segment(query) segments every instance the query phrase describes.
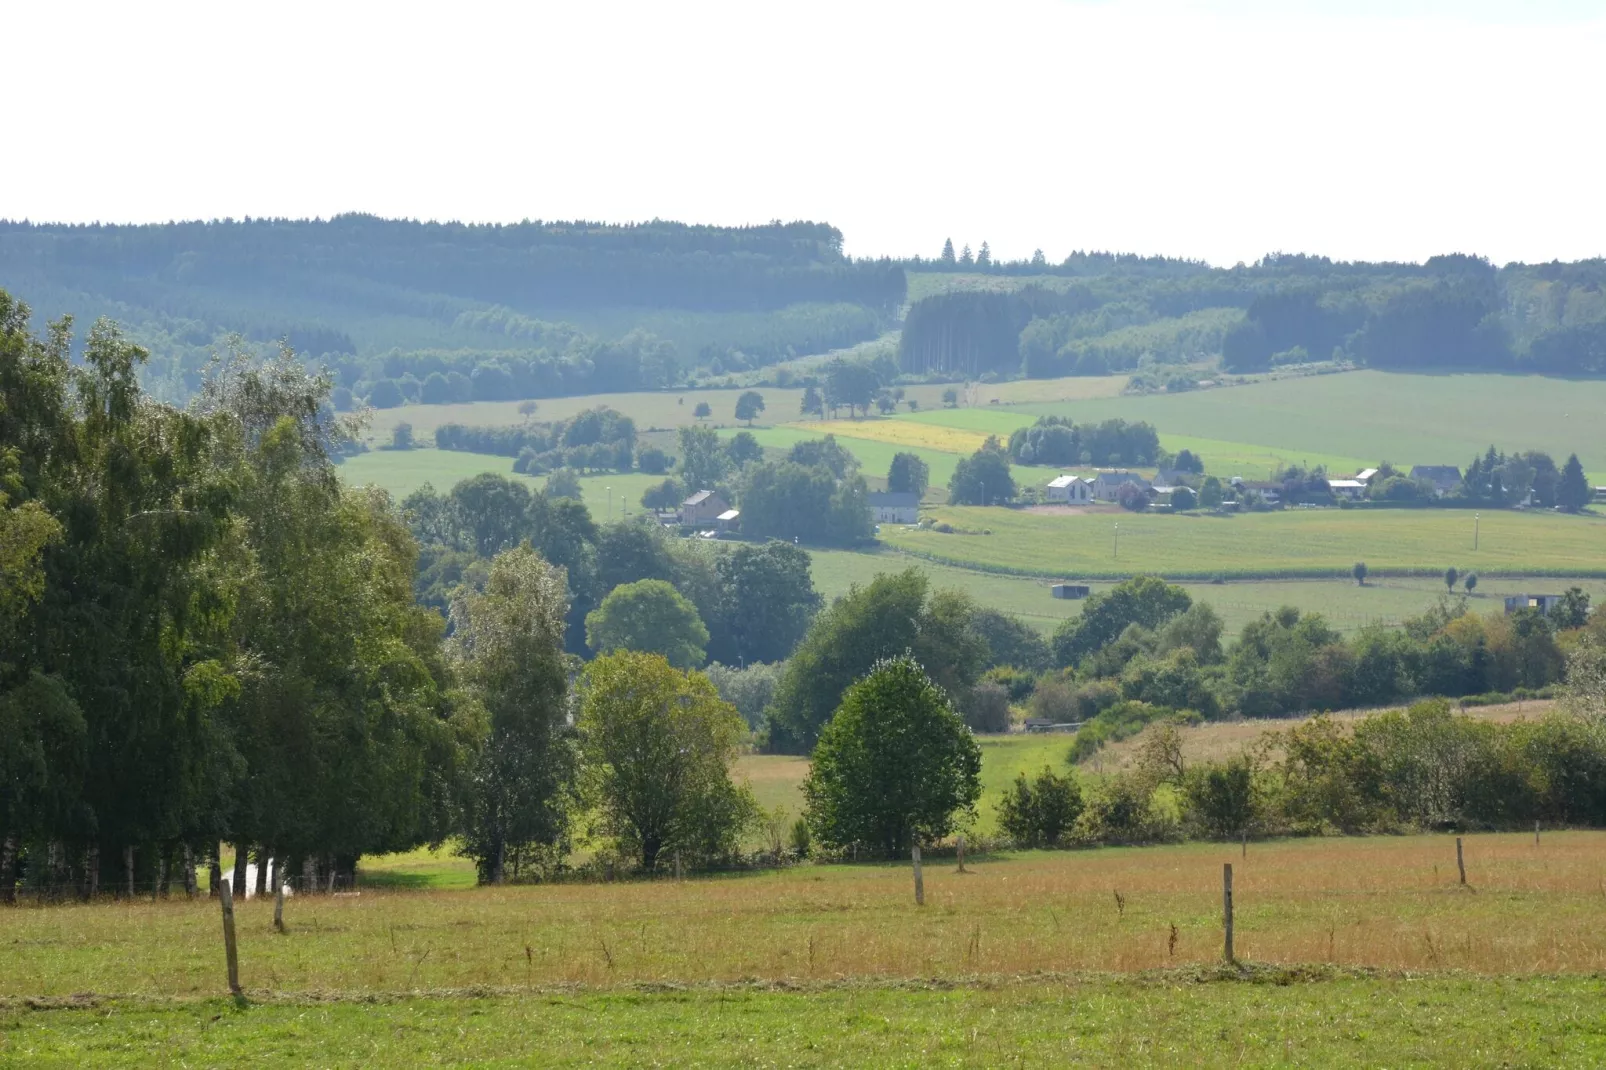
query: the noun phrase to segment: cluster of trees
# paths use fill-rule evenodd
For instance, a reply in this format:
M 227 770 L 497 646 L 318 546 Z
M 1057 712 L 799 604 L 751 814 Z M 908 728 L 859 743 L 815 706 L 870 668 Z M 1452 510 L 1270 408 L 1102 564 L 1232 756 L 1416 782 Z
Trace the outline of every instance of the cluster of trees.
M 962 505 L 998 505 L 1007 503 L 1015 498 L 1017 487 L 1010 473 L 1010 455 L 994 436 L 989 436 L 979 450 L 957 463 L 948 487 L 950 503 Z
M 1568 512 L 1579 512 L 1592 500 L 1593 492 L 1576 454 L 1572 454 L 1560 469 L 1544 451 L 1527 451 L 1507 456 L 1491 445 L 1483 457 L 1475 457 L 1465 471 L 1458 497 L 1498 507 L 1531 504 L 1544 508 L 1559 507 Z
M 483 473 L 459 483 L 443 495 L 427 485 L 402 502 L 403 514 L 421 550 L 416 586 L 421 603 L 445 608 L 458 585 L 478 582 L 496 553 L 527 543 L 564 573 L 568 600 L 565 631 L 567 649 L 576 654 L 631 644 L 612 642 L 608 618 L 618 616 L 621 628 L 629 626 L 629 605 L 644 596 L 657 613 L 665 589 L 651 586 L 607 603 L 619 589 L 645 581 L 660 581 L 676 599 L 657 620 L 684 619 L 679 601 L 689 602 L 694 621 L 685 631 L 701 638 L 696 658 L 679 659 L 683 664 L 702 665 L 705 657 L 729 664 L 782 661 L 799 641 L 820 601 L 810 578 L 808 552 L 784 542 L 713 546 L 669 538 L 655 521 L 646 517 L 597 526 L 581 501 L 536 490 L 493 473 Z M 678 629 L 662 641 L 684 650 L 685 634 Z M 599 644 L 588 643 L 588 632 L 596 632 Z
M 643 388 L 679 381 L 697 362 L 725 371 L 851 344 L 874 337 L 906 299 L 905 270 L 891 261 L 856 261 L 842 253 L 842 234 L 826 224 L 800 222 L 744 227 L 691 226 L 663 221 L 623 226 L 580 221 L 485 225 L 425 223 L 348 215 L 325 220 L 233 220 L 136 226 L 73 226 L 0 221 L 0 277 L 28 281 L 53 316 L 71 311 L 122 316 L 155 357 L 147 374 L 161 397 L 182 401 L 198 388 L 212 348 L 232 332 L 271 346 L 283 341 L 332 370 L 337 386 L 382 407 L 394 403 L 398 392 L 414 401 L 521 398 Z M 598 329 L 585 333 L 559 320 L 570 312 Z M 652 310 L 653 335 L 642 333 L 643 310 Z
M 1070 419 L 1050 415 L 1039 417 L 1033 425 L 1018 429 L 1011 434 L 1007 452 L 1017 464 L 1069 467 L 1093 465 L 1102 467 L 1127 465 L 1144 466 L 1158 461 L 1162 456 L 1157 430 L 1146 422 L 1129 423 L 1121 419 L 1111 419 L 1099 424 L 1075 425 Z
M 349 868 L 357 855 L 440 839 L 452 830 L 457 776 L 476 739 L 476 725 L 450 700 L 438 616 L 413 603 L 413 543 L 381 493 L 343 488 L 331 462 L 331 444 L 345 433 L 326 405 L 328 381 L 310 379 L 288 358 L 264 365 L 235 361 L 217 368 L 187 411 L 154 403 L 140 391 L 137 372 L 145 354 L 104 321 L 88 333 L 82 364 L 69 359 L 70 325 L 58 322 L 42 340 L 29 330 L 27 309 L 0 291 L 0 443 L 6 564 L 0 609 L 0 894 L 10 896 L 17 876 L 93 891 L 187 874 L 225 838 L 323 871 Z
M 1194 381 L 1161 368 L 1220 356 L 1227 371 L 1244 372 L 1336 358 L 1387 368 L 1484 367 L 1563 374 L 1596 374 L 1606 369 L 1606 261 L 1496 268 L 1480 258 L 1461 255 L 1436 256 L 1421 264 L 1336 263 L 1321 257 L 1271 255 L 1252 265 L 1217 270 L 1196 262 L 1098 256 L 1073 258 L 1060 265 L 1027 262 L 962 266 L 944 260 L 909 262 L 910 270 L 973 270 L 1012 275 L 1069 275 L 1076 279 L 1067 286 L 948 292 L 921 299 L 910 307 L 900 348 L 900 365 L 909 374 L 1038 377 L 1143 370 L 1152 388 L 1188 389 Z
M 1084 785 L 1073 772 L 1061 775 L 1046 768 L 1032 780 L 1021 774 L 999 807 L 1000 827 L 1021 846 L 1048 847 L 1093 843 L 1142 843 L 1185 838 L 1236 839 L 1241 836 L 1357 834 L 1445 828 L 1530 828 L 1536 820 L 1561 826 L 1606 824 L 1606 739 L 1598 709 L 1568 708 L 1504 725 L 1455 713 L 1444 699 L 1432 699 L 1345 725 L 1323 716 L 1266 736 L 1253 748 L 1224 760 L 1186 761 L 1176 721 L 1163 721 L 1148 729 L 1133 769 Z
M 1230 716 L 1268 717 L 1393 703 L 1425 695 L 1453 697 L 1540 690 L 1563 680 L 1567 652 L 1591 633 L 1606 634 L 1606 618 L 1588 611 L 1588 595 L 1575 589 L 1551 615 L 1529 609 L 1490 615 L 1472 613 L 1466 596 L 1450 597 L 1398 630 L 1371 626 L 1346 639 L 1318 615 L 1285 608 L 1246 625 L 1232 646 L 1222 644 L 1222 621 L 1206 603 L 1194 603 L 1185 590 L 1152 577 L 1140 577 L 1090 597 L 1082 615 L 1059 626 L 1051 640 L 1052 662 L 1061 668 L 1038 681 L 1029 701 L 1036 715 L 1062 722 L 1084 721 L 1112 710 L 1110 720 L 1138 716 L 1139 723 L 1170 711 L 1192 711 L 1207 718 Z M 1122 704 L 1142 704 L 1143 710 L 1116 708 Z

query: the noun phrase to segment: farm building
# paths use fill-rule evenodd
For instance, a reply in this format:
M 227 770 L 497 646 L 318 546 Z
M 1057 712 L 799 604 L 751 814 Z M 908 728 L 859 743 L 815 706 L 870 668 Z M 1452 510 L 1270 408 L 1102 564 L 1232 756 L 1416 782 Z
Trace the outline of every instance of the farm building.
M 1504 599 L 1505 605 L 1505 612 L 1509 614 L 1528 608 L 1536 609 L 1547 615 L 1562 599 L 1562 595 L 1544 594 L 1535 595 L 1521 594 L 1508 596 Z
M 1332 495 L 1336 498 L 1342 497 L 1352 500 L 1357 500 L 1364 497 L 1368 484 L 1358 478 L 1355 479 L 1339 479 L 1329 480 L 1328 484 Z
M 740 514 L 739 510 L 732 508 L 722 513 L 715 519 L 717 531 L 722 534 L 733 533 L 739 529 L 739 520 Z
M 1073 475 L 1061 475 L 1045 485 L 1045 501 L 1057 504 L 1088 504 L 1094 500 L 1093 481 Z
M 704 490 L 691 495 L 681 504 L 678 514 L 680 524 L 687 527 L 710 525 L 716 521 L 720 515 L 730 510 L 730 505 L 712 491 Z
M 1457 489 L 1463 481 L 1460 469 L 1454 466 L 1430 465 L 1416 465 L 1410 470 L 1409 478 L 1415 481 L 1424 481 L 1432 485 L 1436 496 L 1441 498 Z
M 874 523 L 915 524 L 918 520 L 919 496 L 911 492 L 873 492 L 868 495 L 868 502 Z
M 1090 595 L 1092 589 L 1087 585 L 1062 583 L 1052 585 L 1051 590 L 1053 598 L 1066 599 L 1084 599 Z
M 1093 490 L 1096 500 L 1112 502 L 1117 500 L 1121 487 L 1128 484 L 1134 484 L 1146 491 L 1150 488 L 1150 483 L 1137 473 L 1117 470 L 1118 471 L 1100 471 L 1093 480 Z

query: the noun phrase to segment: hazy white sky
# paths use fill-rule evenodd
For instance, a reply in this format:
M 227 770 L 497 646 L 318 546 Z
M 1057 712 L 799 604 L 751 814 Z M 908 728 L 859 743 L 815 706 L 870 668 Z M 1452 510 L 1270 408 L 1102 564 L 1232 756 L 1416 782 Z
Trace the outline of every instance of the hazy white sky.
M 8 102 L 0 217 L 79 221 L 143 221 L 249 215 L 322 216 L 355 209 L 390 216 L 468 220 L 668 218 L 724 224 L 804 217 L 838 224 L 855 255 L 937 253 L 945 236 L 1010 257 L 1088 248 L 1193 256 L 1228 264 L 1280 249 L 1350 258 L 1418 260 L 1440 251 L 1480 252 L 1499 262 L 1605 255 L 1606 0 L 972 0 L 799 0 L 386 3 L 88 3 L 57 0 L 8 4 L 0 97 Z

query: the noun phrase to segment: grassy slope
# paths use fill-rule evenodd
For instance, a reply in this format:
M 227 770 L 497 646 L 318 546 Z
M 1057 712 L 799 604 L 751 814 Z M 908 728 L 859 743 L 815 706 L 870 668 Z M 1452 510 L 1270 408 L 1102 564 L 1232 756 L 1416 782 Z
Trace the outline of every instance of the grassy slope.
M 1472 550 L 1474 516 L 1464 510 L 1294 510 L 1237 516 L 1131 514 L 1126 512 L 1038 513 L 996 508 L 940 507 L 929 512 L 968 534 L 940 534 L 933 530 L 883 529 L 881 539 L 896 549 L 926 555 L 946 563 L 1047 576 L 1111 576 L 1143 571 L 1195 577 L 1234 572 L 1342 575 L 1358 560 L 1375 569 L 1417 569 L 1435 572 L 1453 565 L 1464 571 L 1584 573 L 1606 568 L 1606 521 L 1597 516 L 1570 517 L 1551 513 L 1490 512 L 1481 516 L 1479 550 Z M 1119 557 L 1114 549 L 1119 526 Z
M 1080 422 L 1115 418 L 1150 421 L 1165 435 L 1250 444 L 1271 450 L 1290 461 L 1334 456 L 1397 464 L 1465 464 L 1493 443 L 1505 451 L 1535 449 L 1548 450 L 1559 463 L 1576 451 L 1589 472 L 1606 474 L 1606 382 L 1486 374 L 1430 375 L 1359 371 L 1335 375 L 1272 380 L 1233 388 L 1172 395 L 1132 396 L 1080 402 L 1020 405 L 998 412 L 982 409 L 932 410 L 901 418 L 1003 434 L 1046 413 L 1069 416 Z
M 1203 983 L 1182 971 L 1138 981 L 1089 978 L 960 987 L 840 987 L 808 992 L 745 988 L 657 992 L 624 991 L 402 999 L 392 1002 L 296 1002 L 238 1007 L 220 999 L 179 1006 L 127 1003 L 89 1009 L 0 1011 L 0 1056 L 38 1067 L 285 1064 L 338 1067 L 468 1065 L 487 1067 L 558 1066 L 968 1066 L 1097 1064 L 1110 1066 L 1383 1065 L 1527 1066 L 1598 1065 L 1606 1056 L 1605 982 L 1581 978 L 1486 981 L 1456 977 L 1344 977 L 1287 984 Z

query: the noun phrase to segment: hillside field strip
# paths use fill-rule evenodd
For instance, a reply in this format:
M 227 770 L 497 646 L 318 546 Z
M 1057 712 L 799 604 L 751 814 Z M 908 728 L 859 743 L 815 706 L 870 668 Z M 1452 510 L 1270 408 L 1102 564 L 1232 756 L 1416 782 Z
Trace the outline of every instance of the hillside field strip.
M 971 856 L 966 875 L 936 856 L 925 864 L 925 908 L 913 904 L 908 864 L 810 864 L 733 876 L 606 884 L 558 884 L 290 899 L 284 935 L 273 933 L 269 900 L 236 903 L 243 998 L 224 1000 L 217 904 L 201 898 L 16 909 L 5 914 L 7 969 L 0 973 L 0 1061 L 29 1066 L 212 1065 L 246 1059 L 345 1066 L 461 1062 L 478 1065 L 581 1064 L 993 1065 L 1085 1061 L 1106 1065 L 1594 1065 L 1606 1056 L 1606 930 L 1598 924 L 1606 832 L 1465 836 L 1468 887 L 1457 886 L 1454 836 L 1433 835 L 1186 845 Z M 1220 966 L 1222 863 L 1234 865 L 1237 967 Z
M 1385 460 L 1404 468 L 1417 464 L 1465 465 L 1492 445 L 1507 453 L 1531 449 L 1548 451 L 1559 465 L 1574 451 L 1597 482 L 1606 482 L 1606 381 L 1486 374 L 1424 375 L 1363 370 L 1327 375 L 1276 379 L 1217 389 L 1064 402 L 926 410 L 896 418 L 1006 436 L 1044 414 L 1068 417 L 1079 423 L 1120 418 L 1154 424 L 1168 449 L 1167 435 L 1249 446 L 1292 462 L 1332 457 L 1374 465 Z M 1206 470 L 1217 475 L 1233 474 L 1214 470 L 1206 450 Z
M 884 526 L 880 539 L 892 547 L 951 565 L 1048 577 L 1107 577 L 1149 572 L 1170 577 L 1257 576 L 1263 577 L 1342 576 L 1359 560 L 1373 570 L 1440 572 L 1453 565 L 1463 572 L 1584 575 L 1606 573 L 1606 518 L 1503 510 L 1474 515 L 1470 510 L 1295 509 L 1237 516 L 1132 514 L 1124 512 L 1044 513 L 998 508 L 942 506 L 927 510 L 937 521 L 950 523 L 956 532 Z M 1473 550 L 1475 524 L 1478 548 Z

